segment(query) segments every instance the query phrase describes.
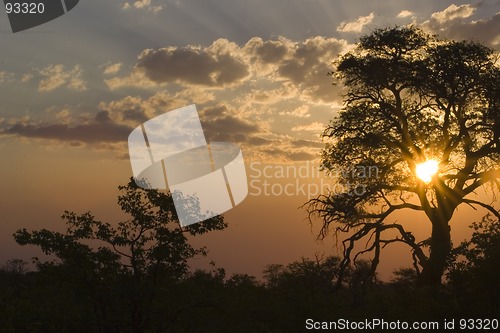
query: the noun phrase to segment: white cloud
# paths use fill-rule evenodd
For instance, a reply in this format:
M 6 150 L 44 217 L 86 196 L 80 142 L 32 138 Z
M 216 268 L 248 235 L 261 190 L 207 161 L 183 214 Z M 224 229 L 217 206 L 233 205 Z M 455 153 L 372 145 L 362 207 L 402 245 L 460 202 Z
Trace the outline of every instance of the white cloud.
M 435 20 L 440 24 L 457 19 L 467 18 L 471 16 L 475 12 L 476 8 L 469 4 L 466 4 L 458 6 L 452 4 L 444 10 L 439 12 L 433 13 L 430 18 Z
M 79 91 L 83 91 L 87 89 L 85 81 L 82 78 L 82 74 L 83 72 L 79 65 L 74 66 L 72 70 L 66 70 L 64 65 L 59 64 L 57 65 L 50 65 L 38 71 L 38 73 L 44 78 L 39 81 L 39 91 L 44 92 L 51 91 L 60 87 L 64 85 L 69 89 Z
M 363 27 L 369 24 L 373 21 L 374 17 L 374 13 L 373 12 L 366 16 L 360 16 L 357 20 L 349 22 L 343 22 L 337 27 L 337 31 L 340 32 L 356 32 L 358 33 L 362 31 Z
M 309 112 L 310 107 L 306 105 L 302 105 L 291 111 L 283 111 L 279 113 L 279 115 L 296 117 L 299 118 L 308 118 L 311 116 Z
M 9 82 L 13 80 L 15 74 L 7 72 L 3 71 L 0 71 L 0 84 L 3 83 Z
M 404 10 L 400 12 L 397 16 L 399 18 L 404 18 L 409 17 L 414 15 L 415 14 L 411 11 L 407 10 Z
M 147 10 L 147 11 L 156 13 L 164 9 L 166 5 L 162 4 L 153 4 L 151 0 L 138 0 L 130 2 L 126 2 L 122 4 L 122 9 L 126 10 L 134 8 L 134 9 L 138 9 Z
M 157 87 L 156 83 L 148 79 L 142 71 L 132 71 L 129 75 L 122 77 L 115 77 L 108 79 L 104 80 L 109 89 L 113 90 L 125 87 L 134 87 L 143 89 L 147 89 Z
M 472 15 L 475 13 L 476 9 L 475 5 L 466 4 L 460 6 L 452 5 L 441 11 L 432 14 L 430 19 L 420 24 L 421 27 L 428 32 L 450 39 L 459 40 L 475 40 L 494 48 L 498 48 L 498 40 L 500 37 L 499 23 L 500 25 L 500 13 L 493 14 L 490 18 L 473 19 Z
M 492 45 L 497 47 L 500 46 L 500 34 L 496 36 L 492 42 Z
M 105 67 L 103 71 L 104 74 L 115 74 L 119 72 L 122 66 L 122 63 L 114 63 L 116 64 L 112 64 Z
M 31 81 L 34 77 L 35 76 L 31 73 L 25 73 L 27 74 L 23 74 L 21 78 L 21 82 L 24 83 Z

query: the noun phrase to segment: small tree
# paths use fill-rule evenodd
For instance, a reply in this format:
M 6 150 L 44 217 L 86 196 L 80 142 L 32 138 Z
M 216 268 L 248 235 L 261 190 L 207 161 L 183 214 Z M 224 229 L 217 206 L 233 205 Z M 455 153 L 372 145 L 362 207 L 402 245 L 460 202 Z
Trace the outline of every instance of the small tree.
M 403 243 L 411 248 L 418 277 L 418 284 L 422 286 L 439 285 L 451 250 L 450 221 L 457 207 L 462 204 L 484 208 L 499 218 L 498 208 L 474 198 L 475 191 L 489 184 L 496 191 L 499 187 L 500 168 L 498 162 L 500 154 L 500 71 L 494 51 L 474 42 L 441 40 L 412 27 L 399 27 L 387 29 L 379 29 L 362 38 L 355 49 L 340 57 L 332 75 L 346 87 L 345 106 L 322 134 L 329 141 L 322 154 L 322 166 L 331 172 L 369 166 L 378 168 L 378 177 L 364 179 L 363 190 L 356 193 L 327 193 L 310 201 L 308 207 L 311 221 L 316 214 L 323 221 L 319 238 L 325 237 L 332 228 L 336 235 L 343 233 L 349 234 L 343 245 L 342 267 L 346 267 L 362 253 L 372 253 L 371 269 L 374 273 L 379 262 L 381 249 L 391 243 Z M 394 213 L 403 210 L 422 211 L 433 228 L 429 240 L 418 241 L 403 225 L 390 220 Z M 359 181 L 357 172 L 348 172 L 338 182 L 348 186 Z M 431 159 L 436 172 L 418 176 L 419 168 Z M 368 244 L 361 250 L 355 250 L 361 240 Z M 429 254 L 425 249 L 429 245 Z
M 118 187 L 124 193 L 117 198 L 122 211 L 128 214 L 131 218 L 114 226 L 98 220 L 89 212 L 79 215 L 72 212 L 65 212 L 61 218 L 66 221 L 67 229 L 65 234 L 44 229 L 37 231 L 18 230 L 14 235 L 16 242 L 22 245 L 32 244 L 40 247 L 45 254 L 56 256 L 60 261 L 59 265 L 65 266 L 89 293 L 94 306 L 97 324 L 102 332 L 146 332 L 154 314 L 152 307 L 158 298 L 169 298 L 168 290 L 188 272 L 187 260 L 196 255 L 205 255 L 205 249 L 194 249 L 188 242 L 186 234 L 194 235 L 222 229 L 226 226 L 221 215 L 183 229 L 179 225 L 171 195 L 154 190 L 147 190 L 139 188 L 132 179 L 127 185 Z M 55 264 L 38 262 L 39 267 L 51 266 Z M 169 313 L 162 313 L 162 320 L 169 319 Z
M 475 313 L 484 315 L 489 314 L 498 314 L 500 309 L 500 221 L 487 214 L 480 222 L 473 223 L 471 227 L 474 230 L 472 235 L 471 240 L 463 242 L 454 251 L 457 258 L 452 264 L 447 275 L 451 286 L 455 292 L 462 307 L 464 313 Z

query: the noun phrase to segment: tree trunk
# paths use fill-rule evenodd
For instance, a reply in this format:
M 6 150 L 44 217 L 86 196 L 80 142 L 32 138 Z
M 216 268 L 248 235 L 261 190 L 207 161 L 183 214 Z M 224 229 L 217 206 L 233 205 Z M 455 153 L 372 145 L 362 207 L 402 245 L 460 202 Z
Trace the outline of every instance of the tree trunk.
M 449 220 L 437 218 L 432 221 L 432 231 L 430 245 L 430 255 L 428 260 L 425 264 L 418 278 L 417 285 L 420 287 L 439 286 L 441 283 L 442 276 L 446 267 L 447 260 L 451 250 L 451 239 L 450 228 L 448 224 Z

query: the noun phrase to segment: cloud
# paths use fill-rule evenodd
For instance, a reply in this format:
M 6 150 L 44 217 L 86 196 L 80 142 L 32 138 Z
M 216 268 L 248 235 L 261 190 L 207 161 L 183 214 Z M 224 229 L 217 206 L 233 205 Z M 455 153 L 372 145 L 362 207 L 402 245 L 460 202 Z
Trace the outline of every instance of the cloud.
M 22 121 L 14 119 L 1 134 L 28 138 L 56 140 L 73 145 L 87 145 L 93 149 L 116 149 L 118 144 L 122 148 L 121 153 L 126 153 L 125 141 L 131 130 L 147 120 L 171 110 L 191 104 L 197 105 L 208 142 L 223 141 L 236 143 L 243 147 L 245 156 L 269 160 L 277 158 L 284 160 L 295 160 L 310 159 L 323 145 L 317 140 L 330 116 L 331 105 L 337 105 L 340 98 L 327 73 L 332 70 L 331 62 L 341 53 L 352 47 L 346 40 L 317 36 L 294 42 L 282 36 L 270 41 L 255 37 L 240 45 L 225 39 L 219 39 L 208 45 L 168 46 L 156 49 L 147 49 L 139 52 L 136 63 L 127 69 L 121 62 L 107 63 L 98 67 L 105 82 L 117 98 L 98 102 L 95 113 L 82 118 L 77 116 L 76 106 L 55 107 L 50 117 L 52 122 Z M 80 67 L 66 69 L 61 65 L 54 65 L 39 71 L 33 71 L 36 83 L 43 73 L 42 79 L 53 82 L 44 86 L 47 91 L 68 85 L 72 73 L 82 77 Z
M 264 41 L 260 38 L 255 37 L 250 40 L 247 44 L 247 48 L 253 49 L 255 56 L 259 61 L 266 64 L 271 63 L 275 63 L 281 61 L 288 53 L 289 55 L 288 41 L 283 38 L 277 41 L 275 40 Z
M 112 64 L 105 67 L 103 71 L 103 74 L 117 74 L 120 70 L 122 66 L 122 63 L 114 63 L 116 64 Z
M 102 111 L 106 111 L 110 119 L 115 123 L 134 128 L 151 118 L 177 108 L 192 104 L 191 101 L 183 99 L 184 94 L 179 94 L 173 95 L 165 91 L 161 91 L 154 94 L 148 98 L 142 98 L 138 96 L 127 96 L 121 99 L 108 102 L 101 102 L 98 108 Z
M 362 31 L 363 27 L 369 24 L 373 21 L 374 17 L 374 13 L 373 12 L 366 16 L 360 16 L 357 20 L 349 22 L 343 22 L 338 26 L 336 30 L 339 32 L 341 32 L 360 33 Z
M 496 48 L 500 47 L 500 12 L 498 12 L 491 17 L 478 20 L 473 20 L 471 16 L 475 13 L 476 8 L 469 4 L 458 6 L 452 5 L 441 11 L 432 14 L 430 19 L 421 24 L 422 28 L 430 32 L 449 39 L 460 40 L 473 40 L 481 42 L 490 47 Z
M 137 88 L 146 89 L 157 88 L 158 84 L 148 79 L 142 71 L 134 70 L 128 75 L 119 78 L 119 76 L 104 80 L 109 89 L 114 90 L 119 89 L 125 87 L 133 87 Z
M 331 78 L 326 75 L 332 70 L 331 63 L 337 56 L 349 48 L 349 44 L 344 40 L 340 40 L 333 38 L 326 38 L 317 36 L 301 42 L 295 42 L 290 48 L 289 55 L 275 65 L 276 80 L 286 80 L 291 82 L 302 94 L 303 99 L 307 99 L 316 103 L 331 103 L 337 100 L 339 97 L 331 83 Z
M 132 128 L 118 124 L 112 122 L 106 111 L 100 111 L 91 122 L 72 126 L 68 124 L 58 123 L 53 124 L 33 123 L 29 123 L 22 119 L 9 127 L 6 130 L 0 131 L 0 135 L 16 135 L 20 137 L 40 139 L 56 140 L 66 142 L 78 142 L 96 144 L 121 142 L 125 142 Z
M 0 71 L 0 84 L 10 82 L 14 79 L 14 74 L 12 73 L 7 72 L 3 71 Z
M 34 75 L 31 73 L 27 73 L 22 75 L 21 80 L 22 83 L 26 83 L 30 81 L 34 78 Z
M 288 144 L 291 142 L 280 143 L 275 143 L 274 145 L 264 148 L 260 150 L 260 158 L 267 161 L 271 160 L 275 162 L 278 161 L 284 162 L 295 161 L 309 161 L 314 160 L 319 158 L 320 150 L 319 148 L 296 149 L 292 145 Z
M 195 89 L 178 92 L 177 94 L 172 94 L 167 91 L 161 91 L 154 94 L 147 98 L 142 98 L 138 96 L 127 96 L 117 100 L 99 103 L 99 109 L 108 112 L 110 118 L 116 123 L 126 125 L 134 128 L 144 122 L 156 116 L 172 110 L 192 104 L 202 105 L 205 103 L 214 99 L 212 95 L 204 91 L 199 91 Z
M 127 125 L 132 128 L 134 128 L 156 115 L 156 110 L 150 107 L 150 103 L 149 100 L 144 100 L 138 97 L 128 96 L 124 98 L 106 103 L 100 102 L 99 109 L 106 112 L 108 116 L 116 123 Z
M 256 136 L 252 136 L 248 138 L 247 142 L 249 145 L 258 146 L 268 145 L 272 144 L 273 141 L 268 139 Z
M 166 87 L 173 84 L 180 85 L 183 89 L 204 88 L 228 88 L 247 87 L 246 92 L 251 91 L 250 86 L 274 84 L 275 86 L 265 89 L 254 95 L 254 102 L 275 100 L 288 94 L 285 89 L 302 98 L 312 100 L 316 103 L 330 103 L 338 99 L 327 73 L 331 71 L 331 63 L 338 55 L 351 47 L 345 40 L 317 36 L 301 41 L 292 41 L 280 36 L 277 40 L 264 41 L 258 37 L 251 38 L 245 45 L 241 46 L 221 38 L 208 47 L 190 45 L 182 47 L 170 46 L 155 50 L 148 49 L 141 52 L 133 69 L 128 75 L 115 77 L 104 80 L 110 89 L 119 89 L 125 87 L 134 87 L 146 89 L 152 89 L 158 86 Z M 280 89 L 279 95 L 269 93 L 269 91 Z
M 331 115 L 327 112 L 315 112 L 320 110 L 329 111 L 340 104 L 340 87 L 331 85 L 332 79 L 327 75 L 332 69 L 332 62 L 337 56 L 353 47 L 346 40 L 317 36 L 294 42 L 284 37 L 271 40 L 254 37 L 244 44 L 238 45 L 228 40 L 220 39 L 207 46 L 186 45 L 182 47 L 168 46 L 154 50 L 145 50 L 139 53 L 137 62 L 126 74 L 109 78 L 105 81 L 112 90 L 131 87 L 153 91 L 161 88 L 162 94 L 157 93 L 147 99 L 132 96 L 100 105 L 100 109 L 108 111 L 110 118 L 117 123 L 132 126 L 160 112 L 195 103 L 198 109 L 207 140 L 234 142 L 245 148 L 245 156 L 260 159 L 302 160 L 311 158 L 324 145 L 317 139 Z M 234 67 L 238 70 L 231 70 L 232 77 L 226 76 L 224 71 Z M 225 76 L 212 74 L 220 72 Z
M 313 160 L 319 156 L 306 152 L 289 152 L 284 155 L 290 160 L 293 161 L 309 161 Z
M 43 78 L 40 80 L 38 89 L 42 92 L 48 92 L 56 89 L 62 86 L 65 86 L 69 89 L 77 91 L 83 91 L 87 89 L 85 81 L 82 78 L 83 70 L 77 65 L 72 68 L 74 69 L 66 70 L 64 65 L 59 64 L 57 65 L 51 65 L 37 71 Z
M 310 131 L 317 132 L 318 134 L 322 132 L 325 128 L 325 125 L 319 122 L 313 122 L 313 123 L 305 125 L 301 125 L 293 127 L 292 130 L 293 131 Z
M 147 10 L 147 11 L 156 13 L 162 10 L 166 7 L 165 4 L 156 4 L 158 5 L 152 4 L 152 0 L 138 0 L 130 2 L 126 2 L 122 4 L 122 9 L 127 10 L 132 9 Z
M 311 116 L 309 112 L 309 106 L 305 105 L 302 105 L 291 111 L 282 111 L 278 114 L 284 116 L 289 116 L 301 118 L 308 118 Z
M 159 92 L 146 99 L 138 97 L 128 96 L 122 99 L 105 103 L 100 103 L 99 108 L 107 118 L 113 123 L 130 128 L 134 128 L 148 120 L 171 110 L 191 104 L 191 100 L 182 98 L 189 98 L 189 94 L 181 92 L 177 94 L 173 95 L 166 92 Z M 238 112 L 234 109 L 229 107 L 224 104 L 206 105 L 203 103 L 196 103 L 204 131 L 208 141 L 220 141 L 240 143 L 249 142 L 254 145 L 262 145 L 266 142 L 252 136 L 259 134 L 260 130 L 259 126 L 238 116 Z M 208 98 L 208 96 L 201 96 L 200 98 Z
M 246 56 L 248 63 L 252 64 L 254 71 L 259 71 L 263 75 L 271 73 L 276 64 L 284 60 L 285 58 L 290 57 L 296 44 L 293 42 L 283 37 L 279 37 L 278 40 L 269 40 L 265 41 L 259 37 L 253 37 L 244 45 L 243 51 Z
M 413 16 L 415 14 L 411 11 L 407 10 L 404 10 L 400 12 L 397 16 L 399 18 L 405 18 Z
M 301 139 L 297 139 L 299 140 L 292 140 L 290 141 L 291 145 L 297 148 L 322 148 L 324 147 L 324 143 L 320 141 L 307 140 Z
M 224 39 L 219 39 L 210 46 L 206 48 L 202 48 L 194 46 L 188 46 L 180 48 L 176 47 L 169 47 L 156 50 L 149 49 L 145 50 L 140 54 L 136 69 L 141 72 L 150 80 L 157 83 L 177 82 L 181 83 L 205 86 L 220 87 L 236 84 L 249 75 L 248 66 L 237 55 L 238 46 Z
M 250 137 L 250 135 L 256 134 L 260 131 L 257 125 L 241 119 L 235 116 L 233 112 L 225 105 L 218 105 L 210 108 L 202 109 L 200 117 L 203 128 L 208 142 L 214 142 L 219 141 L 241 143 L 246 142 Z M 253 143 L 259 143 L 257 139 L 253 139 Z
M 445 23 L 453 20 L 467 18 L 471 16 L 475 12 L 476 8 L 469 4 L 466 4 L 458 6 L 452 4 L 444 10 L 439 12 L 436 12 L 431 15 L 431 20 L 434 20 L 440 24 L 444 24 Z
M 50 118 L 54 120 L 50 123 L 31 120 L 27 117 L 15 119 L 8 119 L 0 132 L 0 135 L 13 135 L 23 138 L 43 139 L 74 143 L 77 142 L 91 144 L 94 148 L 99 146 L 102 150 L 107 144 L 120 143 L 125 143 L 131 131 L 138 126 L 151 118 L 170 110 L 187 105 L 185 100 L 178 99 L 166 92 L 158 92 L 145 99 L 135 96 L 128 96 L 118 100 L 99 103 L 98 110 L 93 114 L 79 113 L 75 116 L 68 105 L 63 108 L 51 107 L 47 110 L 50 114 Z M 114 150 L 116 146 L 110 146 Z

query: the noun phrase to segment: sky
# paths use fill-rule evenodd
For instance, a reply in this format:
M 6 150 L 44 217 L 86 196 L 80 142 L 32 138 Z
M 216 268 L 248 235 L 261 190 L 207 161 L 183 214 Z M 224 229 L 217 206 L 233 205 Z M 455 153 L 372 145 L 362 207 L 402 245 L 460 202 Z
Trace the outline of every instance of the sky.
M 132 175 L 127 149 L 127 137 L 131 131 L 145 121 L 176 108 L 196 103 L 207 141 L 230 141 L 241 147 L 252 187 L 244 202 L 224 215 L 230 228 L 193 239 L 192 243 L 209 248 L 209 259 L 230 272 L 260 275 L 265 265 L 336 253 L 334 240 L 316 241 L 318 225 L 309 225 L 306 212 L 301 206 L 313 195 L 297 189 L 303 184 L 322 183 L 314 174 L 324 143 L 319 134 L 342 107 L 342 87 L 332 85 L 328 74 L 337 55 L 350 50 L 361 36 L 379 28 L 412 23 L 431 33 L 456 40 L 473 39 L 498 50 L 500 46 L 500 0 L 471 1 L 333 0 L 139 0 L 81 0 L 77 7 L 58 19 L 26 31 L 12 34 L 5 12 L 0 13 L 0 182 L 0 264 L 11 258 L 28 259 L 38 253 L 36 249 L 16 245 L 11 236 L 18 228 L 63 230 L 64 226 L 59 218 L 66 209 L 82 213 L 89 210 L 102 220 L 117 222 L 120 216 L 116 201 L 118 185 L 125 184 Z M 380 274 L 387 279 L 392 269 L 411 264 L 410 252 L 395 248 L 385 252 Z M 453 238 L 462 241 L 469 233 L 467 225 L 483 214 L 461 207 L 460 217 L 452 221 Z M 305 177 L 262 175 L 258 170 L 278 171 L 282 166 L 309 169 Z M 424 239 L 430 231 L 421 215 L 400 215 Z M 291 193 L 263 193 L 265 179 L 271 184 L 290 185 Z M 193 266 L 205 267 L 207 260 L 198 259 Z

